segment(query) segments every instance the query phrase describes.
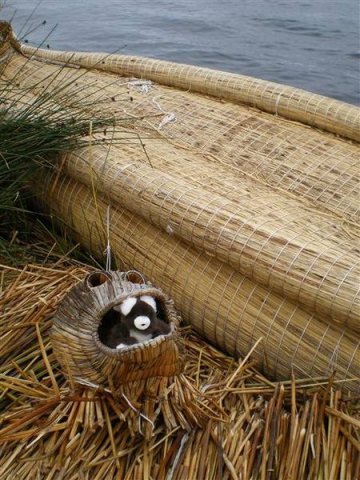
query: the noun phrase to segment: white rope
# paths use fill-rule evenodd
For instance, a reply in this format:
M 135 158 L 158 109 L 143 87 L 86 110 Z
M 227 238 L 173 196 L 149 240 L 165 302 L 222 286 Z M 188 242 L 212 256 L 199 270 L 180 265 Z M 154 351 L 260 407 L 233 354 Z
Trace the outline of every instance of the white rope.
M 139 410 L 134 407 L 124 393 L 122 393 L 122 396 L 125 400 L 131 409 L 139 415 L 138 419 L 139 423 L 139 431 L 142 435 L 143 433 L 141 427 L 141 421 L 140 417 L 144 419 L 150 423 L 152 427 L 152 430 L 156 429 L 154 424 L 146 415 L 142 414 Z
M 140 91 L 141 93 L 148 94 L 151 89 L 153 85 L 153 82 L 150 80 L 146 80 L 132 79 L 128 82 L 127 83 L 128 85 L 133 87 Z
M 154 97 L 152 100 L 153 102 L 160 111 L 165 115 L 163 119 L 161 121 L 158 126 L 159 131 L 160 130 L 166 125 L 169 123 L 173 123 L 177 120 L 176 116 L 174 112 L 166 112 L 161 106 L 157 100 L 159 97 Z
M 176 121 L 176 115 L 172 112 L 165 115 L 165 116 L 160 123 L 158 127 L 159 131 L 160 130 L 166 125 L 169 123 L 172 123 Z
M 107 243 L 106 247 L 104 251 L 104 255 L 106 255 L 106 265 L 105 269 L 107 272 L 111 271 L 111 254 L 110 233 L 110 205 L 108 205 L 107 210 L 106 227 Z

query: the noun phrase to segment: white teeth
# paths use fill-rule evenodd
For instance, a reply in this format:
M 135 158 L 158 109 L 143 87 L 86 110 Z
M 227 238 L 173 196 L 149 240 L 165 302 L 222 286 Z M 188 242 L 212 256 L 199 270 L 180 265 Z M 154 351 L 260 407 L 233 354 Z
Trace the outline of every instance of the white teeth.
M 114 310 L 119 311 L 125 316 L 127 316 L 130 312 L 134 306 L 137 300 L 135 297 L 127 297 L 129 298 L 125 299 L 121 305 L 114 306 Z
M 140 300 L 146 303 L 150 306 L 152 307 L 155 312 L 157 311 L 156 304 L 156 302 L 154 298 L 148 295 L 145 295 L 140 297 Z
M 126 347 L 127 345 L 123 343 L 121 343 L 117 345 L 116 348 L 116 349 L 120 349 Z
M 137 329 L 142 330 L 144 330 L 148 328 L 151 322 L 148 316 L 139 316 L 134 319 L 134 325 Z

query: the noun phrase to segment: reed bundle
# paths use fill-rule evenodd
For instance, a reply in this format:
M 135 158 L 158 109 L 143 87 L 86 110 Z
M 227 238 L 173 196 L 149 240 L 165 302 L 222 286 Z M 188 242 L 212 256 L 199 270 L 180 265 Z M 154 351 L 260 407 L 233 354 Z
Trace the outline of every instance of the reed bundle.
M 183 178 L 179 171 L 163 172 L 137 161 L 130 162 L 126 147 L 124 152 L 99 146 L 64 157 L 61 171 L 91 188 L 95 188 L 114 202 L 156 226 L 229 265 L 255 282 L 265 286 L 301 305 L 306 311 L 315 312 L 327 320 L 332 319 L 336 324 L 360 333 L 360 298 L 359 294 L 360 264 L 358 239 L 351 238 L 343 228 L 343 221 L 326 215 L 292 198 L 288 199 L 263 187 L 258 187 L 245 179 L 235 185 L 230 196 L 207 188 L 207 184 L 194 181 L 195 173 L 192 178 Z M 191 165 L 194 172 L 199 170 L 203 176 L 214 166 L 198 162 L 196 157 Z M 226 179 L 226 171 L 217 185 Z
M 21 51 L 27 55 L 34 55 L 39 58 L 71 65 L 80 66 L 86 69 L 96 69 L 121 75 L 148 79 L 160 84 L 213 96 L 231 102 L 255 106 L 261 110 L 275 114 L 335 133 L 351 139 L 359 140 L 360 124 L 360 117 L 358 108 L 352 106 L 336 100 L 327 98 L 288 86 L 231 73 L 219 72 L 209 69 L 157 60 L 131 56 L 109 55 L 102 53 L 47 51 L 22 44 Z
M 257 184 L 261 183 L 270 186 L 273 192 L 285 193 L 310 202 L 313 207 L 334 213 L 345 220 L 359 224 L 358 200 L 360 175 L 358 165 L 358 145 L 313 128 L 309 128 L 314 117 L 307 107 L 312 108 L 312 102 L 323 111 L 326 125 L 341 130 L 344 137 L 359 140 L 360 122 L 359 108 L 282 85 L 276 85 L 276 97 L 288 105 L 291 110 L 297 109 L 303 123 L 289 121 L 279 112 L 275 115 L 241 104 L 234 104 L 225 93 L 217 89 L 219 99 L 193 93 L 196 89 L 187 72 L 196 70 L 203 83 L 203 94 L 212 84 L 212 80 L 216 78 L 215 85 L 224 85 L 223 79 L 230 75 L 196 67 L 189 67 L 147 59 L 135 60 L 144 70 L 138 72 L 139 78 L 132 78 L 127 66 L 134 63 L 134 57 L 69 53 L 35 50 L 31 47 L 22 46 L 24 52 L 30 55 L 29 59 L 19 54 L 14 54 L 5 71 L 6 77 L 16 77 L 20 84 L 36 93 L 45 88 L 50 92 L 58 85 L 73 78 L 78 86 L 76 96 L 91 95 L 90 111 L 100 111 L 112 114 L 130 116 L 137 121 L 132 129 L 127 130 L 127 142 L 122 142 L 131 149 L 130 156 L 147 161 L 143 146 L 158 169 L 165 168 L 168 155 L 180 161 L 179 170 L 187 170 L 190 176 L 194 174 L 189 163 L 196 156 L 213 164 L 213 174 L 223 164 L 229 173 L 234 172 L 238 175 L 257 179 Z M 258 80 L 244 81 L 242 76 L 231 75 L 236 81 L 236 91 L 251 95 L 260 102 L 265 89 L 256 88 Z M 149 82 L 152 70 L 166 66 L 166 76 L 162 77 L 165 86 Z M 177 76 L 187 92 L 168 87 Z M 97 70 L 78 69 L 81 63 L 79 58 Z M 112 65 L 116 65 L 118 75 L 111 75 Z M 289 99 L 286 94 L 282 100 L 281 92 L 291 92 Z M 304 97 L 300 102 L 296 95 L 301 93 Z M 338 125 L 337 115 L 343 118 Z M 104 99 L 113 100 L 103 105 Z M 273 84 L 269 84 L 269 90 L 275 88 Z M 139 142 L 139 134 L 144 142 Z M 259 81 L 266 86 L 267 82 Z
M 252 281 L 226 264 L 155 227 L 141 218 L 115 205 L 111 212 L 111 242 L 114 254 L 123 269 L 135 268 L 151 278 L 174 300 L 185 321 L 190 322 L 197 331 L 224 350 L 236 356 L 249 351 L 259 338 L 263 336 L 263 342 L 254 354 L 259 366 L 272 378 L 290 378 L 292 370 L 302 376 L 318 376 L 335 371 L 343 387 L 358 392 L 360 388 L 359 378 L 360 352 L 358 339 L 328 322 L 321 321 L 313 314 L 309 314 L 288 300 Z M 44 177 L 43 182 L 42 205 L 58 217 L 67 219 L 68 224 L 85 245 L 99 256 L 107 239 L 104 224 L 107 214 L 107 202 L 82 184 L 63 176 L 58 181 L 55 173 L 53 179 Z
M 52 350 L 49 335 L 52 318 L 66 292 L 87 275 L 89 269 L 75 264 L 66 267 L 59 262 L 55 265 L 31 265 L 19 270 L 1 265 L 2 281 L 0 339 L 0 444 L 0 479 L 12 478 L 81 479 L 101 480 L 105 478 L 191 480 L 195 478 L 214 480 L 256 479 L 343 478 L 347 480 L 357 478 L 360 467 L 359 411 L 356 402 L 339 391 L 333 391 L 332 379 L 294 380 L 280 384 L 269 381 L 252 368 L 252 351 L 247 357 L 236 362 L 188 331 L 184 331 L 185 366 L 183 383 L 177 382 L 169 387 L 168 397 L 191 391 L 209 419 L 205 427 L 195 425 L 189 430 L 167 424 L 163 415 L 156 419 L 152 437 L 147 440 L 132 427 L 139 422 L 126 422 L 132 411 L 128 403 L 119 401 L 112 393 L 94 385 L 80 386 L 65 378 Z M 148 422 L 141 416 L 140 423 L 144 429 Z M 195 407 L 188 404 L 189 411 Z

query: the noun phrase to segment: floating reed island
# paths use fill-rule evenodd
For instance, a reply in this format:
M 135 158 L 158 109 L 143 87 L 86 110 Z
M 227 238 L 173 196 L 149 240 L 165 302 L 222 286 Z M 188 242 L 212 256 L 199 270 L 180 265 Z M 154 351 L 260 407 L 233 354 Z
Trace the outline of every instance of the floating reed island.
M 181 333 L 172 347 L 174 364 L 170 375 L 155 369 L 149 379 L 133 380 L 119 388 L 99 377 L 75 378 L 74 365 L 83 365 L 84 357 L 47 334 L 54 314 L 66 292 L 85 280 L 88 270 L 72 268 L 59 272 L 57 268 L 35 267 L 6 275 L 8 286 L 3 304 L 6 309 L 4 368 L 0 382 L 6 407 L 0 439 L 6 445 L 0 471 L 3 476 L 15 471 L 18 478 L 28 478 L 31 471 L 50 480 L 62 470 L 65 478 L 106 478 L 243 479 L 356 478 L 359 467 L 358 402 L 360 391 L 360 339 L 359 154 L 360 108 L 289 87 L 247 77 L 161 61 L 128 56 L 42 50 L 17 42 L 9 26 L 2 24 L 0 53 L 2 64 L 0 83 L 10 85 L 16 78 L 16 109 L 25 109 L 46 93 L 54 106 L 72 111 L 77 103 L 86 102 L 86 114 L 132 120 L 95 131 L 91 120 L 81 145 L 55 157 L 40 171 L 31 187 L 39 209 L 70 228 L 75 238 L 99 258 L 110 249 L 119 271 L 139 270 L 173 305 L 194 334 Z M 92 342 L 91 330 L 79 323 L 76 336 L 80 350 Z M 18 329 L 30 333 L 25 358 L 16 354 Z M 70 319 L 57 315 L 53 332 L 74 329 Z M 103 361 L 95 350 L 85 362 L 95 365 Z M 26 295 L 29 288 L 42 299 L 37 303 Z M 3 89 L 5 100 L 14 99 L 14 90 Z
M 279 383 L 268 380 L 255 369 L 251 350 L 244 359 L 236 361 L 186 329 L 181 331 L 179 337 L 184 367 L 182 375 L 162 379 L 163 388 L 161 397 L 154 395 L 159 387 L 158 378 L 149 379 L 145 396 L 139 395 L 136 403 L 131 401 L 143 387 L 140 383 L 129 385 L 114 395 L 110 389 L 89 381 L 80 383 L 59 362 L 59 356 L 50 339 L 54 316 L 59 310 L 59 303 L 65 300 L 67 292 L 73 292 L 93 270 L 61 258 L 52 263 L 28 265 L 18 269 L 1 265 L 2 277 L 0 348 L 0 479 L 10 478 L 75 479 L 103 480 L 108 478 L 135 479 L 217 480 L 256 479 L 357 478 L 360 466 L 359 444 L 359 398 L 334 388 L 333 378 L 295 379 Z M 158 414 L 152 425 L 149 417 L 155 410 Z M 193 424 L 185 426 L 193 413 Z M 198 421 L 201 416 L 206 419 L 205 425 Z

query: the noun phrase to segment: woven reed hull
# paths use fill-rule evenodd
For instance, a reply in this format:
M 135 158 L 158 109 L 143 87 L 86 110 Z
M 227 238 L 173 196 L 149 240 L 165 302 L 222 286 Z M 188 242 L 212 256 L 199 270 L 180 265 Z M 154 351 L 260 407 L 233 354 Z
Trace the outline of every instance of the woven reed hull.
M 51 51 L 33 48 L 22 44 L 21 49 L 23 53 L 41 58 L 66 64 L 79 66 L 89 69 L 93 68 L 122 75 L 148 79 L 161 84 L 214 96 L 233 102 L 255 106 L 262 110 L 326 130 L 359 141 L 360 121 L 359 109 L 345 103 L 291 87 L 241 75 L 219 72 L 210 69 L 132 56 L 112 55 L 100 53 Z
M 221 187 L 216 191 L 210 191 L 196 182 L 196 170 L 202 173 L 213 170 L 209 166 L 194 159 L 192 179 L 182 176 L 179 171 L 175 177 L 144 164 L 129 163 L 127 152 L 115 154 L 102 147 L 95 147 L 66 157 L 62 162 L 63 171 L 90 188 L 94 186 L 113 201 L 168 232 L 227 263 L 242 274 L 299 304 L 310 313 L 314 312 L 326 319 L 360 333 L 360 300 L 358 282 L 360 277 L 359 246 L 357 241 L 350 238 L 345 230 L 341 219 L 332 218 L 303 204 L 296 199 L 274 194 L 267 187 L 259 186 L 243 177 L 232 191 L 232 195 L 220 194 L 222 182 L 228 177 L 228 183 L 237 181 L 228 172 L 217 169 L 212 181 Z M 91 155 L 91 169 L 88 161 Z
M 337 373 L 337 379 L 343 381 L 342 386 L 356 392 L 360 391 L 358 372 L 360 368 L 360 347 L 358 341 L 330 324 L 322 322 L 285 299 L 247 279 L 227 265 L 192 248 L 154 227 L 140 218 L 118 207 L 112 211 L 112 243 L 114 252 L 120 262 L 125 262 L 122 268 L 134 267 L 142 271 L 151 278 L 174 300 L 184 319 L 191 322 L 195 329 L 211 341 L 233 355 L 245 354 L 261 336 L 263 341 L 253 355 L 268 375 L 277 378 L 289 378 L 292 370 L 299 376 L 315 376 L 328 375 L 334 368 Z M 72 228 L 86 246 L 99 254 L 103 251 L 104 238 L 103 219 L 106 215 L 107 204 L 99 197 L 95 200 L 92 192 L 81 184 L 64 177 L 59 181 L 47 178 L 48 187 L 42 192 L 43 204 L 58 216 L 71 223 Z M 344 381 L 351 378 L 356 380 Z
M 214 100 L 167 89 L 160 91 L 167 109 L 178 108 L 187 102 L 194 107 L 194 114 L 171 127 L 165 138 L 149 139 L 155 128 L 149 119 L 126 130 L 124 144 L 112 146 L 110 151 L 95 147 L 81 154 L 82 163 L 71 158 L 63 164 L 69 174 L 91 185 L 95 182 L 104 193 L 109 194 L 127 208 L 165 229 L 170 229 L 182 239 L 216 256 L 247 276 L 300 304 L 302 308 L 358 332 L 360 328 L 360 298 L 359 287 L 360 267 L 357 190 L 360 184 L 359 151 L 357 146 L 296 124 L 263 114 L 232 105 L 224 107 Z M 59 66 L 39 64 L 16 55 L 6 69 L 9 77 L 19 71 L 22 84 L 40 93 L 45 79 L 50 91 L 69 79 L 69 69 L 59 72 Z M 94 91 L 103 95 L 122 94 L 122 87 L 113 87 L 114 77 L 92 72 L 77 80 L 76 95 L 81 96 L 89 83 L 94 82 Z M 125 111 L 133 115 L 153 115 L 154 101 L 160 95 L 156 92 L 127 105 Z M 230 168 L 234 151 L 244 148 L 246 154 L 242 161 L 252 152 L 246 167 L 253 172 Z M 239 115 L 252 122 L 262 123 L 257 139 L 242 129 Z M 215 128 L 215 123 L 225 132 L 233 132 L 233 137 L 219 135 L 206 147 L 205 141 Z M 144 138 L 153 169 L 148 165 L 138 133 Z M 262 166 L 259 182 L 257 157 L 260 153 Z M 277 131 L 280 142 L 268 140 Z M 56 79 L 49 85 L 49 73 L 57 74 Z M 215 148 L 223 164 L 211 155 Z M 271 177 L 273 167 L 282 180 Z M 216 106 L 215 119 L 208 116 Z M 266 173 L 269 179 L 264 183 L 263 178 Z M 196 132 L 189 136 L 190 129 Z
M 360 175 L 358 146 L 308 126 L 319 118 L 324 120 L 322 127 L 341 132 L 345 138 L 359 139 L 360 123 L 360 109 L 334 100 L 300 91 L 283 85 L 276 85 L 261 81 L 261 90 L 256 79 L 250 79 L 245 83 L 242 76 L 235 76 L 232 91 L 239 92 L 252 99 L 249 103 L 261 106 L 263 97 L 273 90 L 275 104 L 284 92 L 284 116 L 289 111 L 297 111 L 303 124 L 286 120 L 280 115 L 275 116 L 248 107 L 243 104 L 235 105 L 225 91 L 227 74 L 196 68 L 203 87 L 197 82 L 199 92 L 206 93 L 213 90 L 222 100 L 159 85 L 153 86 L 145 94 L 137 87 L 135 79 L 128 78 L 130 65 L 134 63 L 132 57 L 106 57 L 99 55 L 38 51 L 24 46 L 23 51 L 34 54 L 30 61 L 19 54 L 14 54 L 6 70 L 7 77 L 12 78 L 16 75 L 21 84 L 40 94 L 45 86 L 50 93 L 65 85 L 72 79 L 76 79 L 74 98 L 85 98 L 94 103 L 87 107 L 93 111 L 140 119 L 133 128 L 129 128 L 124 136 L 131 144 L 130 158 L 147 162 L 143 147 L 137 135 L 141 135 L 153 164 L 157 169 L 166 168 L 166 157 L 170 144 L 174 146 L 172 155 L 177 155 L 183 169 L 189 166 L 182 160 L 189 152 L 216 164 L 223 164 L 240 174 L 257 179 L 271 187 L 273 191 L 287 192 L 310 202 L 316 208 L 324 209 L 352 222 L 360 223 L 358 202 Z M 158 75 L 164 85 L 172 85 L 175 81 L 188 90 L 192 90 L 190 72 L 195 68 L 166 63 L 167 74 Z M 62 65 L 71 58 L 70 65 L 85 63 L 90 66 L 98 62 L 97 66 L 110 71 L 116 67 L 118 77 L 105 72 L 78 70 L 42 62 L 36 58 L 58 62 Z M 142 69 L 138 71 L 141 78 L 149 79 L 154 71 L 164 69 L 164 63 L 141 58 Z M 159 129 L 161 122 L 168 113 L 174 114 L 177 120 Z M 126 142 L 122 142 L 120 149 L 113 145 L 114 152 L 121 152 Z M 225 85 L 225 89 L 220 89 L 219 85 Z

